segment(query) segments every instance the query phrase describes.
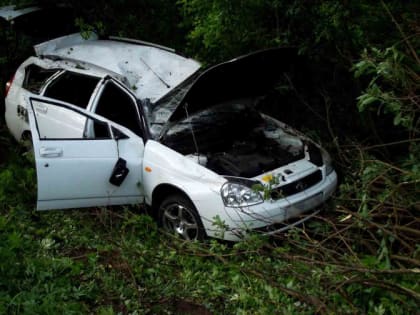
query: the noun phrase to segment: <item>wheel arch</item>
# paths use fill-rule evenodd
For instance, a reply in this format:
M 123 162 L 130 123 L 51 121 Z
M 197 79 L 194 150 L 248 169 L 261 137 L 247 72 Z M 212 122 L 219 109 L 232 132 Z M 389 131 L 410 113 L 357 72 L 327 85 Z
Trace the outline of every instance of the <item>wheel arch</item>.
M 154 212 L 157 213 L 157 209 L 164 199 L 165 195 L 166 196 L 177 194 L 181 195 L 191 202 L 191 204 L 195 206 L 193 202 L 186 192 L 180 188 L 174 185 L 170 184 L 159 184 L 159 185 L 155 187 L 152 193 L 151 204 L 151 206 Z
M 23 131 L 21 135 L 21 140 L 30 140 L 32 138 L 32 134 L 31 130 L 26 129 L 24 130 Z
M 172 202 L 178 202 L 180 198 L 182 200 L 180 204 L 190 213 L 190 218 L 194 218 L 193 220 L 196 224 L 195 228 L 197 234 L 195 239 L 200 240 L 205 240 L 208 236 L 206 229 L 204 227 L 201 216 L 197 209 L 197 208 L 185 191 L 180 188 L 170 184 L 159 184 L 154 190 L 152 194 L 152 206 L 153 216 L 156 216 L 159 225 L 161 225 L 163 229 L 165 229 L 164 216 L 162 212 L 162 207 L 166 200 L 171 203 Z M 172 233 L 176 232 L 178 233 L 182 233 L 176 230 L 169 232 Z M 175 227 L 171 224 L 172 229 Z M 185 232 L 182 232 L 183 237 Z M 185 238 L 189 240 L 189 237 Z M 189 233 L 185 231 L 187 234 Z

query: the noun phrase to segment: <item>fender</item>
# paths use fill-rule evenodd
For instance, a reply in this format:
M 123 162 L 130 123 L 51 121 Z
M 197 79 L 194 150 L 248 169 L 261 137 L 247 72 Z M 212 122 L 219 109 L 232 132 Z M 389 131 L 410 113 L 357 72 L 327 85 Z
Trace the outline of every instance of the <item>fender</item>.
M 152 205 L 152 195 L 155 188 L 159 185 L 164 184 L 168 184 L 178 188 L 187 194 L 190 199 L 199 212 L 203 220 L 203 225 L 211 226 L 211 219 L 221 212 L 224 207 L 222 199 L 220 195 L 220 190 L 226 179 L 177 152 L 153 140 L 149 140 L 146 144 L 143 163 L 142 180 L 147 205 Z

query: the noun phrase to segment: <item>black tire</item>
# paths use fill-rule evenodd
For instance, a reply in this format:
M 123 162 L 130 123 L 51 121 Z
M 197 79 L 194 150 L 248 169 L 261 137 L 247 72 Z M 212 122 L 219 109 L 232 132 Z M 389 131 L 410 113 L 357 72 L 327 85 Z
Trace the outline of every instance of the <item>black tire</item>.
M 192 241 L 196 240 L 201 241 L 205 239 L 206 235 L 200 216 L 192 203 L 184 196 L 177 194 L 175 195 L 171 195 L 164 199 L 162 203 L 160 204 L 158 212 L 159 216 L 159 223 L 166 232 L 177 235 L 183 239 Z
M 21 143 L 25 151 L 25 153 L 33 153 L 33 147 L 32 136 L 31 132 L 27 131 L 25 131 L 22 136 L 21 139 Z

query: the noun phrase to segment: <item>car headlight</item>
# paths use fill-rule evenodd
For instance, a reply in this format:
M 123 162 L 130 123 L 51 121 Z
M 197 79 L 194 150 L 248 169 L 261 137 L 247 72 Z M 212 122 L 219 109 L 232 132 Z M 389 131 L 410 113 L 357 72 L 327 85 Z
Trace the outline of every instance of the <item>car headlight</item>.
M 326 175 L 328 175 L 332 173 L 334 169 L 333 168 L 332 164 L 332 160 L 328 152 L 323 149 L 322 148 L 322 153 L 323 163 L 325 164 L 326 170 Z
M 262 197 L 259 192 L 254 190 L 251 188 L 239 183 L 227 182 L 222 186 L 221 191 L 221 195 L 225 206 L 232 207 L 244 207 L 253 205 L 261 203 L 264 201 Z

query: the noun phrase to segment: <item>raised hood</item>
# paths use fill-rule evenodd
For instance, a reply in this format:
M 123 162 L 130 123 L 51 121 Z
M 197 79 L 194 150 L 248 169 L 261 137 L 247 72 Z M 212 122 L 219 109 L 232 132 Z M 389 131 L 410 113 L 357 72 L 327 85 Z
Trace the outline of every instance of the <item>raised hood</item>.
M 203 72 L 190 87 L 169 119 L 169 122 L 174 122 L 185 118 L 186 112 L 185 107 L 189 115 L 217 104 L 236 99 L 254 97 L 262 95 L 276 83 L 278 82 L 280 78 L 297 60 L 297 53 L 295 49 L 291 48 L 273 48 L 271 49 L 259 51 L 230 60 L 212 67 Z

